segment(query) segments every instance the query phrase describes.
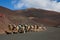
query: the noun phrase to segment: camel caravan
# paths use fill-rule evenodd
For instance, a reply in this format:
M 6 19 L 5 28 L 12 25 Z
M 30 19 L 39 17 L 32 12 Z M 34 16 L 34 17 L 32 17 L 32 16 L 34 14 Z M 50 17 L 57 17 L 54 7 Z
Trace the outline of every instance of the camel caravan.
M 47 30 L 47 28 L 42 25 L 41 26 L 35 25 L 30 25 L 24 24 L 20 24 L 16 26 L 15 24 L 9 24 L 8 27 L 9 31 L 5 31 L 6 34 L 10 34 L 21 33 L 34 32 L 38 32 Z

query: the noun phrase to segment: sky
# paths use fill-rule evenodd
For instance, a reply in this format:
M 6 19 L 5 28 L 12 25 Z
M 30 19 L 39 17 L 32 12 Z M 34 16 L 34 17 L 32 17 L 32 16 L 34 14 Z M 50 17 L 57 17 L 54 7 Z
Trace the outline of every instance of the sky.
M 20 10 L 18 9 L 22 10 L 20 9 L 32 8 L 41 9 L 54 11 L 60 12 L 60 0 L 0 0 L 0 6 L 2 6 L 8 8 L 12 10 Z

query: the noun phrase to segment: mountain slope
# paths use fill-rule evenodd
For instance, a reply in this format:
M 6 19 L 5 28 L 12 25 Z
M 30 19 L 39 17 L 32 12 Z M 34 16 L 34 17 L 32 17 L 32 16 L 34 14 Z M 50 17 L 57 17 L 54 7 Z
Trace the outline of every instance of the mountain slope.
M 0 7 L 0 13 L 6 14 L 6 17 L 12 22 L 16 24 L 22 23 L 23 24 L 27 23 L 28 24 L 35 24 L 33 23 L 38 24 L 43 24 L 51 26 L 56 25 L 58 25 L 59 24 L 60 26 L 60 13 L 52 11 L 45 10 L 41 9 L 37 9 L 31 8 L 23 10 L 15 10 L 13 11 L 9 9 L 2 7 Z
M 8 24 L 12 23 L 8 20 L 8 19 L 5 14 L 0 13 L 0 34 L 6 33 L 4 31 L 8 30 Z
M 33 21 L 38 24 L 42 23 L 43 24 L 51 26 L 58 25 L 59 24 L 60 26 L 60 13 L 52 11 L 44 10 L 40 9 L 36 9 L 32 8 L 30 9 L 22 10 L 18 10 L 14 11 L 17 13 L 14 15 L 19 15 L 27 17 L 28 19 Z M 32 18 L 32 19 L 31 20 L 31 18 Z
M 60 13 L 52 11 L 45 10 L 41 9 L 37 9 L 31 8 L 23 10 L 12 10 L 2 7 L 0 7 L 0 33 L 2 31 L 3 34 L 4 32 L 5 30 L 9 28 L 7 27 L 9 23 L 13 23 L 17 25 L 20 24 L 30 24 L 28 25 L 33 24 L 31 25 L 37 24 L 38 25 L 43 24 L 47 26 L 53 26 L 60 25 Z M 4 30 L 4 31 L 2 30 L 3 28 Z

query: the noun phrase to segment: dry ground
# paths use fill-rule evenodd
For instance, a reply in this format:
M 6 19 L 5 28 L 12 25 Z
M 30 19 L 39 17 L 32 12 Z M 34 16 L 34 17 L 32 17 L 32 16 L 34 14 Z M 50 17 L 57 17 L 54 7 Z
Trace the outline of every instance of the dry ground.
M 6 35 L 0 35 L 0 40 L 60 40 L 60 28 L 48 27 L 48 30 L 43 32 L 31 32 L 23 34 L 23 32 L 21 35 L 21 33 L 10 35 L 12 34 Z

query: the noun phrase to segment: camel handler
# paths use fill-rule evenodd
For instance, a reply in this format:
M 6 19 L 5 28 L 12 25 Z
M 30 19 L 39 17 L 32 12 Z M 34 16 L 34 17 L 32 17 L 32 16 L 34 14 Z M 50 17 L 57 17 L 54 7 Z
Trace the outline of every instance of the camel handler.
M 24 25 L 25 29 L 25 32 L 28 32 L 27 27 L 28 29 L 28 25 L 26 24 Z
M 26 33 L 25 26 L 23 26 L 22 29 L 23 33 Z

